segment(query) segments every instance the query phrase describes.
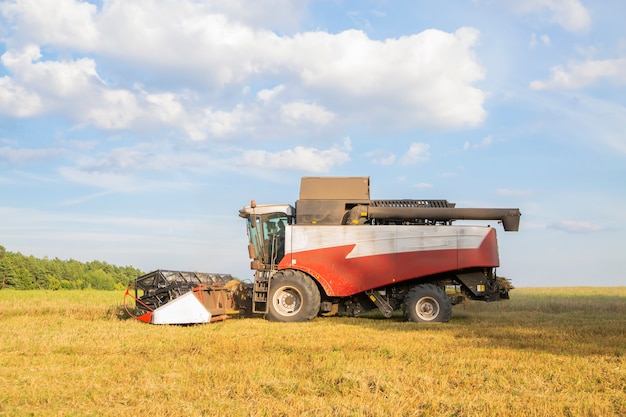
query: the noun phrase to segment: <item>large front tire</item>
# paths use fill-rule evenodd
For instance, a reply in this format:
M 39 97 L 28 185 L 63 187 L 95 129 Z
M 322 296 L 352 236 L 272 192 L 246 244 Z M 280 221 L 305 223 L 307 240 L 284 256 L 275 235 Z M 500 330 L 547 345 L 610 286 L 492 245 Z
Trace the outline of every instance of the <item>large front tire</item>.
M 405 305 L 404 310 L 406 319 L 415 322 L 448 322 L 451 316 L 452 310 L 452 305 L 448 297 L 443 289 L 433 284 L 422 284 L 411 289 L 405 298 Z
M 319 289 L 313 280 L 308 276 L 300 271 L 290 270 L 284 270 L 275 273 L 271 280 L 268 298 L 269 305 L 267 319 L 271 321 L 284 322 L 301 322 L 310 320 L 316 317 L 319 312 L 321 299 Z

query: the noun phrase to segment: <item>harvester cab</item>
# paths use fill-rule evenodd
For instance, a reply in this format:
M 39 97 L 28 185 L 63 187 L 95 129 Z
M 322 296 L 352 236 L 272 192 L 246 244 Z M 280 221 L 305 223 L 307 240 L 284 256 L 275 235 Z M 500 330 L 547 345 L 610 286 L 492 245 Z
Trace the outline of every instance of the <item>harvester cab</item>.
M 294 207 L 285 204 L 277 205 L 265 205 L 257 206 L 253 200 L 250 205 L 240 210 L 240 217 L 247 219 L 247 232 L 249 239 L 248 249 L 250 258 L 252 262 L 251 268 L 256 270 L 269 268 L 273 270 L 284 255 L 284 247 L 286 226 L 293 222 L 294 214 Z

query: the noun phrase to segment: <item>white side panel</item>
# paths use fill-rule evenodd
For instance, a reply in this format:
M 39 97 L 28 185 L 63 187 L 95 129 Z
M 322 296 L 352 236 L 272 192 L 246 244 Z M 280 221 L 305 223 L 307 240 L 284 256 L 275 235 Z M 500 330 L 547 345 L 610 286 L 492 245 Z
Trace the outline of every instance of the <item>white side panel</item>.
M 188 292 L 183 295 L 167 303 L 153 311 L 151 322 L 153 324 L 187 324 L 208 323 L 211 318 L 211 314 L 205 308 L 192 292 Z
M 294 253 L 304 251 L 356 244 L 347 258 L 353 258 L 373 255 L 440 250 L 476 249 L 480 246 L 491 228 L 476 226 L 375 226 L 328 226 L 322 225 L 312 226 L 308 225 L 302 226 L 295 225 L 288 228 L 286 238 L 286 251 Z

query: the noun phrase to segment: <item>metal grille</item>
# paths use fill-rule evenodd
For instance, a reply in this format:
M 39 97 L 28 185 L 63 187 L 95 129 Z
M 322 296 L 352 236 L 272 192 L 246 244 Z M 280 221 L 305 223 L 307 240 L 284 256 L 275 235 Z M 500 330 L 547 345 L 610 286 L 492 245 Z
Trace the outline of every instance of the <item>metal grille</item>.
M 417 208 L 421 207 L 428 208 L 454 208 L 456 203 L 451 203 L 446 200 L 412 200 L 404 199 L 402 200 L 370 200 L 370 206 L 375 207 L 398 207 Z

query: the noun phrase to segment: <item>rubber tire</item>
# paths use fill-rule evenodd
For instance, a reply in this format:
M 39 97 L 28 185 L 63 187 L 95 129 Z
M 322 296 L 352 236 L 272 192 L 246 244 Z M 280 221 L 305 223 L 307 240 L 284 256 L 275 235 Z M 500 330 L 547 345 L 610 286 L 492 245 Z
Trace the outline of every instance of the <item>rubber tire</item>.
M 267 318 L 269 321 L 282 322 L 302 322 L 311 320 L 317 316 L 319 312 L 321 303 L 321 299 L 319 290 L 312 278 L 300 271 L 292 270 L 283 270 L 274 274 L 271 280 L 270 289 L 268 296 L 268 309 Z
M 410 321 L 421 323 L 426 322 L 448 322 L 452 313 L 452 305 L 448 297 L 443 289 L 433 284 L 422 284 L 415 287 L 409 291 L 405 298 L 404 305 L 405 318 Z

